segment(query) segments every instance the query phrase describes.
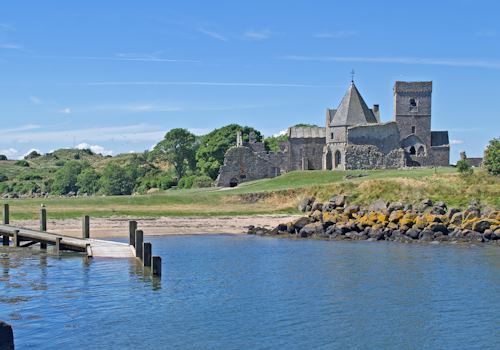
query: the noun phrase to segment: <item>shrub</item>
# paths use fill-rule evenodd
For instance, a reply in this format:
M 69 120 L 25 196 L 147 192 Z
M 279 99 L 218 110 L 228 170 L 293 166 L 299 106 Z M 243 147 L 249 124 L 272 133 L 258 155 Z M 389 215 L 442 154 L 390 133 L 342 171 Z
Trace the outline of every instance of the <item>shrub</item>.
M 190 176 L 185 176 L 178 181 L 178 187 L 181 188 L 187 189 L 192 188 L 194 180 L 196 177 L 196 175 L 188 175 Z
M 159 177 L 157 181 L 157 187 L 158 187 L 164 190 L 168 189 L 176 185 L 176 179 L 173 177 L 169 175 L 164 175 L 160 177 Z
M 0 182 L 4 182 L 8 180 L 8 177 L 6 175 L 2 174 L 0 174 Z
M 29 153 L 29 154 L 24 157 L 25 160 L 31 159 L 35 159 L 41 156 L 42 155 L 35 150 L 34 150 Z
M 14 163 L 17 166 L 25 167 L 29 167 L 30 166 L 28 161 L 24 160 L 19 160 Z
M 462 175 L 470 175 L 473 173 L 473 169 L 465 159 L 462 159 L 458 161 L 456 165 L 457 167 L 458 172 Z
M 101 178 L 99 182 L 102 192 L 107 195 L 127 195 L 131 194 L 135 186 L 135 179 L 130 176 L 130 175 L 124 167 L 122 167 L 115 163 L 108 163 L 104 169 Z
M 52 185 L 52 192 L 63 195 L 72 192 L 78 192 L 77 179 L 78 175 L 80 174 L 83 168 L 84 164 L 76 161 L 68 161 L 64 166 L 56 171 L 53 184 Z
M 206 175 L 201 175 L 194 178 L 192 186 L 194 188 L 200 188 L 211 187 L 213 183 L 213 182 L 212 178 Z
M 60 166 L 64 166 L 65 162 L 64 160 L 59 160 L 55 162 L 55 166 L 62 167 Z
M 500 175 L 500 139 L 494 138 L 496 139 L 491 140 L 485 151 L 485 157 L 484 155 L 483 165 L 486 170 L 491 174 L 496 175 Z
M 3 155 L 4 154 L 0 154 L 0 161 L 4 161 L 8 160 L 7 156 Z
M 42 176 L 41 175 L 29 172 L 29 173 L 22 174 L 18 176 L 18 179 L 21 180 L 25 181 L 30 180 L 41 180 L 42 178 Z
M 99 183 L 100 175 L 96 172 L 94 168 L 88 167 L 81 172 L 77 177 L 77 180 L 76 184 L 80 192 L 89 194 L 89 195 L 97 193 L 99 189 Z

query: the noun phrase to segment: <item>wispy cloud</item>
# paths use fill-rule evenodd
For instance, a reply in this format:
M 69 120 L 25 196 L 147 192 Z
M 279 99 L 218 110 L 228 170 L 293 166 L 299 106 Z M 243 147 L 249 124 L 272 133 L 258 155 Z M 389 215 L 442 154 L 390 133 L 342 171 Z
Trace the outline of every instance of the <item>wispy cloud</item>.
M 61 84 L 59 85 L 84 86 L 159 86 L 163 85 L 168 86 L 201 86 L 244 87 L 298 87 L 302 88 L 329 87 L 334 87 L 339 85 L 306 84 L 308 83 L 278 83 L 256 82 L 220 82 L 198 81 L 120 81 L 104 81 L 102 82 L 93 82 L 69 84 Z
M 357 35 L 357 31 L 347 30 L 338 30 L 336 31 L 331 31 L 315 33 L 313 36 L 316 38 L 325 39 L 335 39 L 351 37 Z
M 9 55 L 9 57 L 19 57 L 37 59 L 60 60 L 70 60 L 93 61 L 120 61 L 141 62 L 174 63 L 199 63 L 202 61 L 195 59 L 168 58 L 155 55 L 145 54 L 134 54 L 118 53 L 113 56 L 66 56 L 62 55 L 58 56 L 54 55 L 22 55 L 24 56 L 16 55 Z M 17 48 L 22 50 L 22 47 Z
M 373 57 L 351 56 L 311 56 L 287 55 L 282 58 L 287 60 L 304 61 L 335 62 L 349 62 L 372 63 L 390 63 L 416 65 L 431 65 L 455 67 L 467 67 L 493 69 L 500 69 L 500 61 L 476 59 L 439 58 L 428 58 L 406 57 Z
M 260 41 L 268 39 L 271 37 L 271 31 L 266 29 L 262 29 L 264 30 L 249 30 L 245 31 L 244 35 L 243 35 L 245 39 L 255 41 Z
M 72 109 L 68 107 L 66 107 L 61 109 L 57 112 L 59 113 L 64 114 L 70 114 L 72 113 Z
M 43 103 L 42 99 L 36 96 L 30 96 L 29 99 L 31 103 L 35 104 L 39 105 L 37 104 L 41 104 Z
M 224 42 L 228 41 L 228 38 L 217 32 L 203 28 L 198 28 L 198 30 L 199 32 L 208 36 L 212 38 L 220 41 L 224 41 Z
M 15 29 L 15 27 L 6 23 L 0 23 L 0 31 L 14 31 Z
M 101 105 L 94 107 L 89 108 L 92 109 L 106 111 L 122 112 L 127 113 L 136 113 L 159 112 L 177 112 L 182 110 L 182 108 L 175 106 L 170 106 L 162 104 L 144 103 L 137 104 L 117 104 Z
M 494 30 L 485 30 L 483 31 L 479 31 L 475 33 L 476 36 L 481 37 L 493 38 L 498 36 L 498 32 Z
M 451 139 L 450 142 L 451 145 L 456 145 L 463 144 L 464 141 L 463 140 L 455 139 Z
M 3 43 L 5 44 L 0 44 L 0 49 L 11 50 L 22 50 L 25 48 L 22 45 L 10 43 Z
M 5 155 L 9 159 L 18 157 L 19 153 L 20 152 L 16 149 L 12 148 L 7 148 L 9 149 L 0 149 L 0 153 L 1 155 Z

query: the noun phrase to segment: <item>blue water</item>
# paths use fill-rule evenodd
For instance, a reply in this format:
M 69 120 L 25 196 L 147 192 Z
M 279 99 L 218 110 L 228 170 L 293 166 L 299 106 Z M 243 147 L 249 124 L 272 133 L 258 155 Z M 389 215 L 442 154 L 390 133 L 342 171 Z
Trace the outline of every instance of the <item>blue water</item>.
M 154 253 L 163 256 L 163 275 L 161 281 L 143 275 L 142 268 L 132 261 L 105 259 L 87 261 L 79 255 L 65 254 L 59 258 L 26 249 L 0 248 L 0 318 L 13 325 L 17 349 L 164 349 L 168 348 L 209 349 L 500 349 L 500 251 L 499 247 L 402 244 L 387 242 L 298 241 L 247 236 L 222 236 L 195 236 L 151 237 Z

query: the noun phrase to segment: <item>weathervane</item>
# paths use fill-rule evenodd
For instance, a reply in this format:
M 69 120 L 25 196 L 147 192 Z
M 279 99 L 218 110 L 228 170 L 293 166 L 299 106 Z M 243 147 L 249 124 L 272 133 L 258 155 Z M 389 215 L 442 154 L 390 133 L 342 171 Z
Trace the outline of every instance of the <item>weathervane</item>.
M 354 80 L 355 72 L 353 68 L 350 73 L 351 75 L 351 82 L 354 83 Z

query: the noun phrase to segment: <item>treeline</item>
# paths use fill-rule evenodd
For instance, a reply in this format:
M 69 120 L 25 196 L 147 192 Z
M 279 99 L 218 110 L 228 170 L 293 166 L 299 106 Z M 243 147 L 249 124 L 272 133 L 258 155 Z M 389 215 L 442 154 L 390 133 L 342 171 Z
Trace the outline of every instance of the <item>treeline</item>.
M 71 160 L 54 159 L 55 154 L 39 155 L 31 155 L 24 160 L 14 162 L 13 166 L 17 168 L 13 173 L 19 173 L 15 178 L 10 179 L 0 171 L 0 193 L 71 195 L 128 195 L 134 193 L 147 193 L 150 189 L 189 188 L 211 187 L 223 163 L 226 151 L 236 144 L 236 131 L 242 131 L 244 140 L 248 142 L 248 135 L 253 131 L 258 142 L 263 140 L 262 134 L 254 128 L 232 124 L 212 131 L 208 135 L 196 136 L 185 129 L 171 129 L 165 136 L 152 150 L 128 156 L 126 160 L 107 157 L 105 165 L 92 159 L 90 150 L 80 150 Z M 287 140 L 285 136 L 265 138 L 266 148 L 271 151 L 279 150 L 279 143 Z M 47 173 L 40 170 L 49 160 L 54 162 Z M 30 168 L 32 162 L 36 162 L 36 167 Z

